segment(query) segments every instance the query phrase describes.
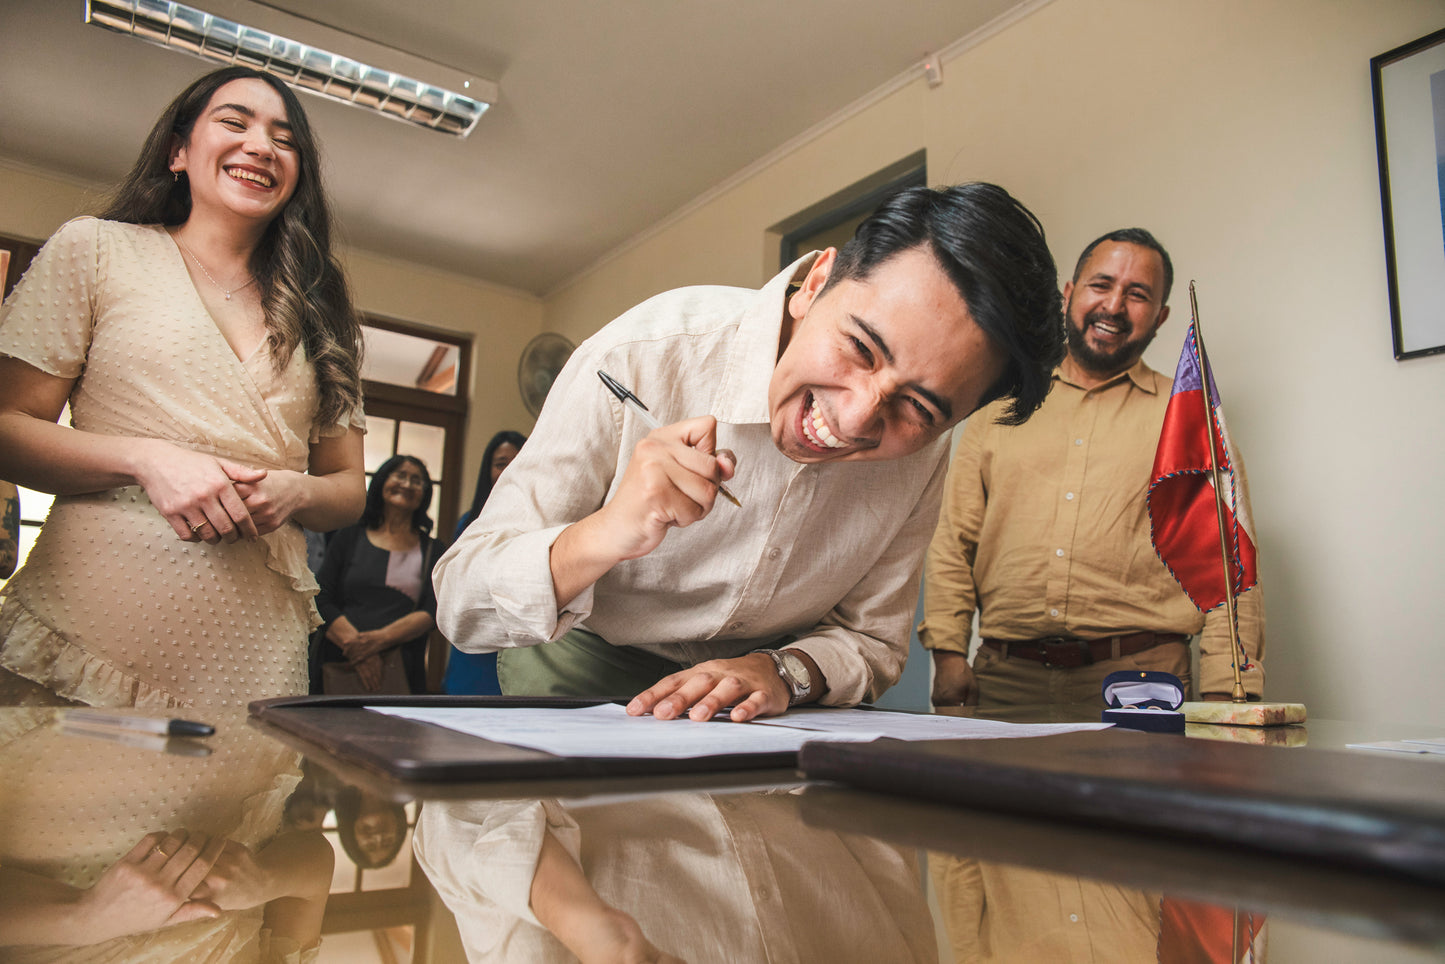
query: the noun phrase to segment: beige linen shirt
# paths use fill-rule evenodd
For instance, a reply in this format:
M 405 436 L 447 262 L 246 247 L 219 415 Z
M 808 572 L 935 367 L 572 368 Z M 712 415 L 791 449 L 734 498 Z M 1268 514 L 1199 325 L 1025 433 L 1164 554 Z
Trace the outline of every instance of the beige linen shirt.
M 810 254 L 758 289 L 689 287 L 661 294 L 626 313 L 579 346 L 555 383 L 529 442 L 499 481 L 483 511 L 435 568 L 439 627 L 461 651 L 479 652 L 551 642 L 580 624 L 615 645 L 637 646 L 684 665 L 741 655 L 797 636 L 794 646 L 814 659 L 827 681 L 824 704 L 847 705 L 876 697 L 898 680 L 906 657 L 923 553 L 936 521 L 948 461 L 946 437 L 901 460 L 799 464 L 780 453 L 771 438 L 767 392 L 777 355 L 786 291 L 813 263 Z M 650 429 L 612 397 L 595 374 L 601 368 L 637 394 L 663 424 L 703 414 L 716 415 L 718 444 L 738 455 L 737 474 L 728 485 L 743 507 L 719 500 L 711 514 L 692 526 L 671 531 L 653 553 L 618 565 L 558 611 L 549 564 L 549 548 L 563 530 L 611 500 L 637 443 Z
M 981 637 L 1018 640 L 1054 636 L 1098 638 L 1137 630 L 1198 635 L 1202 629 L 1199 693 L 1229 693 L 1232 688 L 1231 644 L 1224 607 L 1203 616 L 1179 587 L 1152 547 L 1146 497 L 1160 429 L 1172 386 L 1171 381 L 1142 363 L 1091 390 L 1073 383 L 1058 369 L 1044 406 L 1022 427 L 996 425 L 997 403 L 978 412 L 965 425 L 951 469 L 941 516 L 928 552 L 924 615 L 919 631 L 925 648 L 968 653 L 973 615 L 978 610 Z M 1254 666 L 1243 674 L 1246 691 L 1257 696 L 1263 692 L 1263 601 L 1259 586 L 1238 597 L 1239 629 Z

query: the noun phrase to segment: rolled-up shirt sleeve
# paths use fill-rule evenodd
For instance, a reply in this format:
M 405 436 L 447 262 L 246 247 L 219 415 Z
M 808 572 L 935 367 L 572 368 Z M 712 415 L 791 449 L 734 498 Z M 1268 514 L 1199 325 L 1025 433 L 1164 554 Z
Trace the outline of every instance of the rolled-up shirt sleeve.
M 415 828 L 414 852 L 427 877 L 460 919 L 470 917 L 473 925 L 481 923 L 497 909 L 515 919 L 540 927 L 530 907 L 530 895 L 545 835 L 551 833 L 574 859 L 580 860 L 580 828 L 557 800 L 544 799 L 477 802 L 429 802 L 423 807 Z
M 597 376 L 598 359 L 585 343 L 573 355 L 554 384 L 533 433 L 519 455 L 500 478 L 480 515 L 437 563 L 434 574 L 438 626 L 456 647 L 466 652 L 484 652 L 554 641 L 591 614 L 594 590 L 590 586 L 559 609 L 550 568 L 550 548 L 563 530 L 603 506 L 621 460 L 621 419 Z

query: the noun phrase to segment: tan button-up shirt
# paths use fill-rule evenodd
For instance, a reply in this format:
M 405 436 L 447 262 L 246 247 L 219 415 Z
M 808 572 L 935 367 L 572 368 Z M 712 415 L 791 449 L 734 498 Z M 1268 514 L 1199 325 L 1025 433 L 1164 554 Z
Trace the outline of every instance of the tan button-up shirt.
M 779 274 L 761 290 L 700 286 L 664 293 L 634 308 L 579 346 L 559 376 L 528 443 L 501 478 L 478 519 L 436 565 L 439 626 L 458 649 L 475 652 L 546 643 L 580 624 L 615 645 L 638 646 L 685 665 L 744 654 L 797 636 L 794 646 L 814 659 L 827 681 L 824 704 L 847 705 L 876 697 L 898 680 L 907 654 L 923 553 L 935 525 L 947 467 L 946 436 L 905 458 L 882 462 L 795 463 L 778 451 L 771 438 L 767 391 L 777 356 L 787 286 L 811 267 L 812 255 Z M 612 397 L 595 374 L 601 368 L 637 394 L 663 424 L 707 413 L 718 418 L 718 444 L 738 455 L 737 475 L 728 485 L 743 507 L 719 500 L 710 515 L 692 526 L 672 530 L 649 555 L 621 563 L 558 611 L 549 562 L 550 546 L 564 529 L 610 501 L 647 426 Z
M 1091 391 L 1071 382 L 1058 370 L 1044 407 L 1021 427 L 996 425 L 997 403 L 978 412 L 965 425 L 950 473 L 940 520 L 928 552 L 924 619 L 918 628 L 925 647 L 967 653 L 976 609 L 982 638 L 1031 639 L 1049 636 L 1096 638 L 1141 630 L 1196 635 L 1202 631 L 1199 693 L 1229 693 L 1233 684 L 1229 632 L 1224 606 L 1202 616 L 1179 587 L 1152 547 L 1146 499 L 1160 429 L 1171 391 L 1171 381 L 1142 362 Z M 1263 601 L 1258 585 L 1238 598 L 1239 630 L 1255 666 L 1244 674 L 1245 689 L 1254 696 L 1263 691 Z

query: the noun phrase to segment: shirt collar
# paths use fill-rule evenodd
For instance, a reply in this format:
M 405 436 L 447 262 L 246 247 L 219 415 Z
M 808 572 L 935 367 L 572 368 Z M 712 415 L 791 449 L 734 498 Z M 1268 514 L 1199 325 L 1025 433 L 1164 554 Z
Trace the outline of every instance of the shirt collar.
M 1136 363 L 1124 372 L 1119 373 L 1091 389 L 1086 389 L 1081 385 L 1069 380 L 1060 367 L 1056 367 L 1053 372 L 1053 379 L 1085 391 L 1104 390 L 1127 379 L 1133 383 L 1135 387 L 1151 395 L 1157 394 L 1156 373 L 1140 358 Z
M 792 263 L 758 290 L 740 318 L 734 348 L 731 352 L 714 411 L 719 420 L 734 424 L 769 422 L 768 391 L 773 371 L 777 363 L 782 321 L 790 285 L 803 281 L 820 252 L 813 252 Z

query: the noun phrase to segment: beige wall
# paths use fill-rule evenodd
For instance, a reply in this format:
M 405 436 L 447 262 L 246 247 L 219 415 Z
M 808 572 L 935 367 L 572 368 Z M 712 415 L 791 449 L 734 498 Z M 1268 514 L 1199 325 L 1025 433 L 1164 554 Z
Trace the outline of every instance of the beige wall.
M 1438 682 L 1445 677 L 1445 563 L 1445 356 L 1398 363 L 1392 360 L 1368 66 L 1368 58 L 1440 27 L 1445 7 L 1439 0 L 1058 0 L 944 64 L 944 85 L 931 91 L 920 80 L 887 97 L 548 297 L 545 325 L 578 339 L 641 298 L 683 283 L 755 284 L 766 274 L 763 229 L 914 150 L 927 148 L 932 183 L 984 178 L 1005 184 L 1042 218 L 1059 262 L 1070 270 L 1079 248 L 1105 229 L 1134 224 L 1150 227 L 1171 248 L 1181 280 L 1198 279 L 1203 322 L 1232 428 L 1248 460 L 1268 598 L 1270 697 L 1306 701 L 1313 716 L 1445 724 Z M 1176 313 L 1147 357 L 1155 367 L 1172 373 L 1188 311 L 1182 288 L 1173 299 Z
M 342 254 L 358 306 L 363 310 L 403 320 L 475 335 L 462 493 L 463 510 L 470 501 L 482 452 L 491 435 L 504 427 L 529 433 L 533 420 L 522 405 L 516 383 L 516 364 L 525 343 L 542 329 L 543 303 L 533 295 L 354 249 L 343 249 Z M 42 241 L 67 219 L 96 210 L 104 188 L 0 165 L 0 233 Z

